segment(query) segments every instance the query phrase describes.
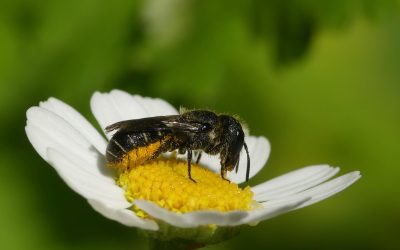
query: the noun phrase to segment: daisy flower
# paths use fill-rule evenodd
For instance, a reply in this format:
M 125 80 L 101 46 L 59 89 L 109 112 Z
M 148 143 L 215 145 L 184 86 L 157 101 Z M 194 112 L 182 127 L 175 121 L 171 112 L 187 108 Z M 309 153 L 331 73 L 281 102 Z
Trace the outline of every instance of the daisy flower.
M 220 166 L 218 157 L 203 156 L 198 164 L 192 164 L 192 177 L 196 180 L 196 184 L 187 178 L 187 162 L 170 155 L 161 157 L 125 171 L 118 172 L 106 167 L 105 156 L 107 141 L 83 116 L 70 106 L 55 98 L 50 98 L 37 106 L 29 108 L 27 112 L 27 123 L 25 129 L 29 140 L 39 155 L 53 167 L 70 188 L 85 198 L 94 209 L 104 216 L 127 226 L 139 228 L 154 240 L 154 248 L 168 244 L 175 247 L 184 244 L 191 247 L 218 242 L 232 237 L 245 225 L 253 225 L 281 214 L 313 204 L 329 197 L 345 189 L 360 178 L 360 173 L 355 171 L 330 180 L 340 169 L 326 165 L 315 165 L 302 168 L 252 187 L 241 188 L 237 185 L 245 181 L 246 173 L 246 156 L 240 157 L 239 172 L 232 171 L 228 173 L 229 182 L 222 179 L 219 175 Z M 94 93 L 90 102 L 92 111 L 102 129 L 118 121 L 148 117 L 178 114 L 177 110 L 164 100 L 133 95 L 119 90 L 114 90 L 108 93 Z M 270 144 L 265 137 L 246 136 L 245 140 L 249 151 L 251 162 L 250 178 L 257 174 L 264 166 L 270 154 Z M 105 134 L 107 139 L 111 138 L 111 134 Z

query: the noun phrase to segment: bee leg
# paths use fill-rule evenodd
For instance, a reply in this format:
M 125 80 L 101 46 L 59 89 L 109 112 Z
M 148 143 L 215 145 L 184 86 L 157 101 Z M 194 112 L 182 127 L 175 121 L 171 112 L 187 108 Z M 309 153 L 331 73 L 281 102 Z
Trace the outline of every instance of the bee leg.
M 221 173 L 220 171 L 221 177 L 222 179 L 227 181 L 230 182 L 230 180 L 226 178 L 227 171 L 226 171 L 224 167 L 221 167 Z
M 202 154 L 202 152 L 199 152 L 198 156 L 197 157 L 196 164 L 198 164 L 201 158 Z
M 172 150 L 168 150 L 171 148 L 171 140 L 166 140 L 168 141 L 163 142 L 160 146 L 149 158 L 149 160 L 153 160 L 160 156 L 161 154 Z
M 189 179 L 193 181 L 195 184 L 196 182 L 191 176 L 191 168 L 192 154 L 192 150 L 187 150 L 188 155 L 187 153 L 188 170 L 188 173 Z

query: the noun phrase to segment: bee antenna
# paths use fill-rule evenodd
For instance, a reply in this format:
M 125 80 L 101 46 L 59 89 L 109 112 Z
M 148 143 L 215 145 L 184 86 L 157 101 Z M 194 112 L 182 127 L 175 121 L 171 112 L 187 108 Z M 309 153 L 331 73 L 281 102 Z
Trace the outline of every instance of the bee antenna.
M 246 177 L 246 181 L 247 183 L 249 179 L 250 169 L 250 158 L 247 145 L 244 141 L 244 146 L 247 156 L 247 164 Z

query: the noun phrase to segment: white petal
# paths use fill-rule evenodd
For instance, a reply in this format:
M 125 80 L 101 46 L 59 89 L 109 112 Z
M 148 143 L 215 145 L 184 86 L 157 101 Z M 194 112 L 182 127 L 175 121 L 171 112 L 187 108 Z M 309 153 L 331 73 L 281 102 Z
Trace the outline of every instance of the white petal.
M 255 194 L 254 199 L 258 201 L 264 201 L 268 200 L 277 199 L 297 193 L 305 190 L 315 186 L 329 179 L 333 176 L 339 171 L 339 167 L 331 167 L 327 165 L 320 165 L 318 166 L 314 166 L 303 168 L 299 170 L 292 172 L 280 177 L 278 177 L 256 187 L 252 188 L 252 189 Z
M 250 173 L 249 177 L 251 178 L 257 174 L 264 166 L 268 159 L 270 152 L 270 145 L 268 141 L 265 137 L 261 137 L 247 136 L 245 140 L 248 147 L 250 158 Z M 247 156 L 245 151 L 243 147 L 241 154 L 239 164 L 239 169 L 237 174 L 234 170 L 228 173 L 228 179 L 233 182 L 237 183 L 241 183 L 246 181 L 247 162 Z M 203 154 L 200 163 L 208 168 L 213 171 L 219 173 L 220 171 L 220 163 L 219 156 L 211 156 Z
M 54 149 L 50 148 L 48 150 L 49 163 L 54 167 L 57 172 L 70 188 L 87 199 L 94 199 L 102 202 L 109 207 L 118 208 L 128 208 L 131 204 L 124 198 L 124 191 L 108 178 L 100 175 L 95 175 L 90 171 L 88 171 L 90 163 L 73 154 L 68 154 L 68 152 L 64 152 L 62 153 Z
M 249 178 L 251 178 L 257 174 L 264 166 L 269 158 L 270 150 L 270 144 L 265 137 L 261 137 L 247 136 L 246 139 L 246 143 L 248 147 L 250 158 L 250 171 Z M 235 170 L 228 173 L 228 179 L 236 183 L 241 183 L 246 181 L 247 161 L 247 157 L 244 148 L 241 153 L 238 172 L 236 174 Z
M 161 99 L 146 98 L 136 95 L 131 95 L 125 92 L 118 90 L 114 90 L 109 93 L 103 93 L 95 92 L 91 99 L 91 108 L 94 115 L 103 130 L 107 126 L 119 121 L 133 119 L 137 119 L 147 117 L 163 115 L 171 115 L 179 113 L 169 104 Z M 107 134 L 109 139 L 113 134 Z
M 168 223 L 175 226 L 183 228 L 191 228 L 203 225 L 213 224 L 221 226 L 227 226 L 232 225 L 240 221 L 248 215 L 248 212 L 238 211 L 227 212 L 211 211 L 202 211 L 190 212 L 182 214 L 175 213 L 163 208 L 152 202 L 145 200 L 134 200 L 135 205 L 153 217 L 159 219 Z
M 220 173 L 221 166 L 220 168 L 220 162 L 219 155 L 210 155 L 203 152 L 202 151 L 202 155 L 199 164 L 214 172 L 219 173 Z M 185 158 L 183 159 L 186 159 L 186 155 Z M 195 159 L 197 159 L 196 157 Z
M 290 172 L 272 179 L 268 181 L 258 185 L 252 187 L 252 191 L 257 195 L 264 192 L 267 192 L 282 188 L 288 185 L 292 185 L 300 181 L 303 181 L 313 177 L 313 176 L 318 175 L 322 172 L 329 171 L 330 167 L 329 165 L 314 165 L 312 166 L 304 167 Z
M 104 154 L 106 149 L 107 144 L 105 140 L 91 124 L 78 112 L 74 108 L 55 98 L 50 98 L 46 101 L 40 103 L 40 107 L 44 108 L 60 116 L 67 122 L 84 136 L 101 154 Z
M 159 116 L 174 115 L 178 114 L 178 111 L 172 105 L 165 101 L 159 98 L 141 97 L 143 96 L 136 95 L 131 96 L 139 103 L 143 105 L 149 116 Z
M 307 190 L 303 192 L 288 197 L 285 199 L 295 199 L 301 197 L 310 197 L 312 198 L 294 209 L 298 209 L 315 203 L 332 196 L 341 191 L 345 189 L 361 178 L 360 171 L 354 171 L 339 177 L 315 187 Z
M 240 223 L 243 224 L 252 224 L 257 223 L 261 221 L 266 220 L 271 218 L 288 212 L 298 207 L 306 202 L 311 198 L 309 197 L 301 197 L 297 199 L 288 200 L 275 205 L 271 204 L 269 207 L 268 203 L 264 204 L 263 208 L 257 209 L 250 211 L 249 216 L 243 219 Z
M 109 207 L 103 203 L 99 201 L 95 200 L 88 200 L 89 204 L 98 212 L 107 218 L 118 222 L 122 224 L 127 226 L 140 228 L 146 230 L 150 230 L 155 231 L 159 229 L 157 223 L 151 220 L 143 219 L 136 216 L 131 210 L 127 209 L 117 209 Z
M 78 131 L 73 127 L 68 122 L 58 115 L 46 109 L 38 107 L 30 107 L 27 112 L 27 119 L 26 132 L 29 140 L 41 157 L 47 160 L 47 148 L 51 147 L 61 151 L 66 150 L 72 151 L 74 153 L 89 161 L 93 159 L 98 159 L 99 154 L 92 144 Z

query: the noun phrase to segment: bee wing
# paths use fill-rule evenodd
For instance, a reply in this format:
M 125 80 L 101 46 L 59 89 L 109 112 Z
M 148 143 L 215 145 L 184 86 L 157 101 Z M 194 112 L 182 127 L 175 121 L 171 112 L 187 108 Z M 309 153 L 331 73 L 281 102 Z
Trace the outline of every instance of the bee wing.
M 204 131 L 209 127 L 205 124 L 193 122 L 183 121 L 182 120 L 180 115 L 172 115 L 170 116 L 160 116 L 129 120 L 121 121 L 113 124 L 106 127 L 105 130 L 108 133 L 115 130 L 127 132 L 154 132 L 158 131 L 183 132 L 200 132 Z
M 179 131 L 192 132 L 202 132 L 208 130 L 208 125 L 206 124 L 199 123 L 195 122 L 179 121 L 164 121 L 161 123 L 165 124 L 166 127 L 170 129 L 168 130 L 179 132 Z

